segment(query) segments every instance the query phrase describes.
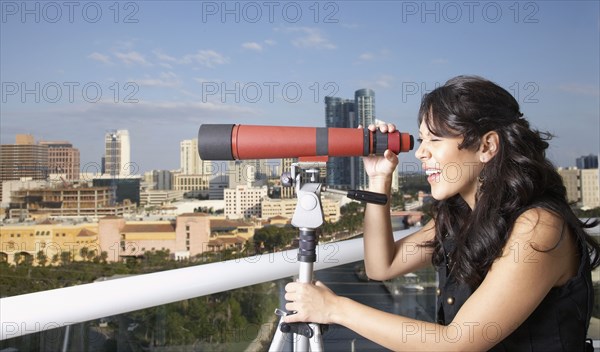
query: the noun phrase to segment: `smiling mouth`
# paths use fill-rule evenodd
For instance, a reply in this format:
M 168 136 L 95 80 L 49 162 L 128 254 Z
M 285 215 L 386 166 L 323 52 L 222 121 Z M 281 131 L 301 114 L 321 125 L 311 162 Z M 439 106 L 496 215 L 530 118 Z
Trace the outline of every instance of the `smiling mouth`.
M 425 172 L 427 176 L 427 181 L 432 184 L 440 181 L 441 174 L 441 170 L 439 169 L 426 169 Z

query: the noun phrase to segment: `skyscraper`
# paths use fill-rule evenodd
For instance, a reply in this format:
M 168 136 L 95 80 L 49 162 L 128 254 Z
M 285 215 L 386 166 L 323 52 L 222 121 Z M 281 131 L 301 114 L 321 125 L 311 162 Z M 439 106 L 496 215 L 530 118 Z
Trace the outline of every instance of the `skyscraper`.
M 326 127 L 331 128 L 349 128 L 358 126 L 354 122 L 354 109 L 355 105 L 353 100 L 336 97 L 325 97 L 325 117 Z M 326 182 L 329 187 L 346 188 L 351 187 L 351 159 L 347 157 L 330 157 L 327 164 L 327 171 Z
M 596 155 L 591 154 L 586 156 L 582 156 L 576 159 L 576 165 L 578 169 L 591 169 L 598 168 L 598 156 Z
M 326 127 L 356 128 L 360 125 L 366 127 L 371 124 L 375 123 L 375 92 L 371 89 L 366 88 L 355 91 L 354 100 L 344 99 L 337 97 L 325 97 L 325 117 Z M 334 187 L 358 189 L 366 189 L 368 185 L 368 181 L 363 164 L 359 157 L 330 157 L 328 162 L 327 171 L 327 184 Z
M 375 92 L 371 89 L 360 89 L 355 92 L 355 120 L 354 127 L 360 125 L 366 128 L 368 125 L 375 123 Z M 359 157 L 354 157 L 352 168 L 352 172 L 354 176 L 352 183 L 354 188 L 361 189 L 368 189 L 368 179 L 364 169 L 364 166 Z
M 130 144 L 130 140 L 128 130 L 110 130 L 105 135 L 105 145 L 104 168 L 105 173 L 111 176 L 122 177 L 126 177 L 131 176 Z

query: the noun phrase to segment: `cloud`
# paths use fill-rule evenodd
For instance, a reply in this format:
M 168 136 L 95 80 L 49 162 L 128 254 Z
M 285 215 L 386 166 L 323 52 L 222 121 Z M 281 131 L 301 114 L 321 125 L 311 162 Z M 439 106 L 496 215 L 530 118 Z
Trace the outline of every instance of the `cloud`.
M 259 43 L 253 42 L 246 42 L 242 44 L 242 46 L 243 48 L 249 50 L 261 52 L 263 48 L 262 47 Z
M 389 50 L 384 48 L 377 51 L 364 52 L 359 55 L 358 58 L 357 64 L 369 62 L 381 61 L 386 60 L 390 58 L 390 52 Z
M 130 51 L 128 52 L 118 52 L 114 53 L 115 57 L 119 59 L 122 62 L 128 65 L 135 64 L 140 64 L 146 66 L 151 66 L 151 64 L 147 61 L 143 55 L 136 51 Z
M 264 41 L 264 43 L 270 46 L 273 46 L 277 44 L 275 40 L 269 39 L 268 39 Z
M 365 53 L 361 53 L 363 54 L 359 55 L 359 60 L 362 61 L 371 61 L 375 59 L 375 55 L 372 53 L 367 52 Z
M 330 42 L 321 32 L 318 28 L 308 27 L 292 27 L 281 29 L 285 33 L 298 33 L 301 35 L 291 40 L 292 44 L 297 47 L 302 48 L 311 48 L 326 49 L 330 50 L 332 49 L 336 49 L 336 45 Z
M 159 50 L 152 51 L 156 58 L 160 61 L 160 65 L 168 68 L 172 68 L 174 64 L 180 65 L 195 64 L 199 64 L 205 67 L 214 68 L 215 66 L 229 63 L 230 59 L 224 55 L 216 51 L 208 49 L 210 50 L 199 50 L 194 53 L 185 55 L 179 58 L 167 54 Z
M 578 95 L 597 97 L 600 96 L 600 91 L 597 86 L 575 83 L 571 83 L 567 84 L 563 84 L 558 87 L 561 91 Z
M 158 78 L 152 78 L 148 77 L 141 79 L 130 80 L 134 82 L 140 86 L 153 87 L 176 87 L 180 86 L 182 82 L 176 74 L 172 72 L 161 72 Z
M 112 64 L 112 62 L 109 56 L 105 55 L 102 54 L 97 52 L 94 52 L 86 57 L 95 61 L 101 62 L 105 64 Z

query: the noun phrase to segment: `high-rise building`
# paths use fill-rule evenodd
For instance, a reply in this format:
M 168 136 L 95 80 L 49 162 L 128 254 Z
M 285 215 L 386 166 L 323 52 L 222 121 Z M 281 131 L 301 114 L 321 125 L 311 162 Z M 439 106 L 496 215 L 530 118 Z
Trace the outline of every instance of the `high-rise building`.
M 126 177 L 131 176 L 130 141 L 128 130 L 110 130 L 105 135 L 104 172 L 110 176 L 121 177 Z
M 598 168 L 598 156 L 596 155 L 591 154 L 586 156 L 582 156 L 576 159 L 576 165 L 578 169 L 591 169 Z
M 375 92 L 371 89 L 360 89 L 355 92 L 354 100 L 344 99 L 336 97 L 326 97 L 325 102 L 325 113 L 326 127 L 332 127 L 355 128 L 360 125 L 366 127 L 375 122 Z M 364 167 L 360 157 L 342 158 L 331 157 L 328 163 L 327 178 L 327 184 L 331 186 L 343 188 L 364 189 L 368 187 L 368 182 Z
M 354 109 L 355 105 L 353 100 L 339 98 L 337 97 L 325 97 L 325 117 L 326 127 L 333 128 L 345 128 L 358 127 L 354 122 Z M 347 157 L 330 157 L 327 163 L 327 169 L 326 182 L 328 186 L 338 188 L 347 188 L 351 187 L 351 159 Z
M 73 145 L 67 141 L 40 141 L 39 144 L 47 146 L 48 152 L 48 164 L 50 173 L 59 174 L 63 175 L 66 180 L 79 180 L 80 164 L 80 153 L 78 149 L 73 147 Z
M 370 89 L 360 89 L 355 92 L 355 126 L 361 125 L 361 126 L 366 127 L 375 122 L 375 92 Z M 352 188 L 361 189 L 368 189 L 368 179 L 362 161 L 357 157 L 355 157 L 353 168 L 354 180 Z
M 47 179 L 49 173 L 48 154 L 48 146 L 36 144 L 32 135 L 17 134 L 15 144 L 4 144 L 0 145 L 0 199 L 2 199 L 2 182 L 9 180 L 18 180 L 22 178 L 28 178 L 34 180 L 43 180 Z

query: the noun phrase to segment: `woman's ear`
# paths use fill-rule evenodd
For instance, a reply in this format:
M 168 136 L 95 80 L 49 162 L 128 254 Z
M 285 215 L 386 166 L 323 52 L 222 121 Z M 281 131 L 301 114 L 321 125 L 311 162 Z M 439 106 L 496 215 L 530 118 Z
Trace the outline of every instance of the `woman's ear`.
M 496 131 L 490 131 L 481 138 L 481 142 L 479 150 L 480 161 L 483 163 L 489 162 L 497 153 L 499 149 L 499 137 Z

